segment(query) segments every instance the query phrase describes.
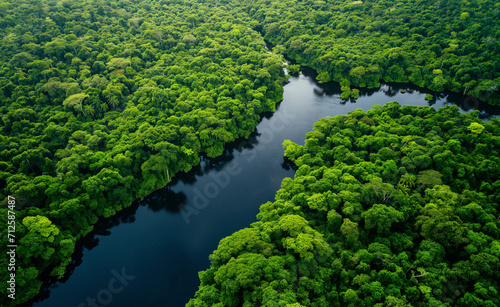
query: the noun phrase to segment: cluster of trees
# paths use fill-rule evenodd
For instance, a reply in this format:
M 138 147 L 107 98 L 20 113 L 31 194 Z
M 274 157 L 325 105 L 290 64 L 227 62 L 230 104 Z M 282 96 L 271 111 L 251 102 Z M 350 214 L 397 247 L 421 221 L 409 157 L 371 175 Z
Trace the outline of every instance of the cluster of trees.
M 324 1 L 285 1 L 249 0 L 243 2 L 244 10 L 259 22 L 255 28 L 263 33 L 265 38 L 274 44 L 289 57 L 318 71 L 318 81 L 323 82 L 333 80 L 341 83 L 346 97 L 358 95 L 350 87 L 378 87 L 381 79 L 387 82 L 408 82 L 439 92 L 446 90 L 462 93 L 466 93 L 492 104 L 500 104 L 500 15 L 500 7 L 497 1 L 465 0 L 418 0 L 414 1 L 400 0 L 393 1 L 373 0 L 356 1 L 350 0 Z
M 320 120 L 308 134 L 304 146 L 284 141 L 285 155 L 298 166 L 294 179 L 285 178 L 273 202 L 262 204 L 256 223 L 222 240 L 211 258 L 211 268 L 199 274 L 202 286 L 186 306 L 426 306 L 500 306 L 500 210 L 500 120 L 496 119 L 484 123 L 477 119 L 477 111 L 463 115 L 455 105 L 438 110 L 428 107 L 399 106 L 396 101 L 366 112 L 359 109 L 348 114 Z
M 224 8 L 197 1 L 113 1 L 75 0 L 53 1 L 8 0 L 0 3 L 0 156 L 0 199 L 4 201 L 0 210 L 0 221 L 7 226 L 6 200 L 8 195 L 16 197 L 16 234 L 18 241 L 16 271 L 17 290 L 15 302 L 6 298 L 6 287 L 1 288 L 3 306 L 23 303 L 38 293 L 41 285 L 40 275 L 62 276 L 71 259 L 76 240 L 89 233 L 99 217 L 108 217 L 155 190 L 164 187 L 176 172 L 187 171 L 199 162 L 200 153 L 213 157 L 221 154 L 225 143 L 250 135 L 258 122 L 260 113 L 274 111 L 275 104 L 281 100 L 284 77 L 282 60 L 278 56 L 268 53 L 261 35 L 246 25 L 250 22 L 238 18 Z M 0 257 L 1 276 L 7 276 L 7 257 Z
M 358 90 L 350 86 L 377 86 L 380 80 L 414 83 L 438 91 L 448 89 L 467 92 L 491 103 L 498 102 L 499 78 L 499 6 L 491 1 L 335 1 L 281 1 L 127 0 L 122 1 L 68 0 L 2 0 L 0 6 L 0 199 L 4 200 L 0 210 L 0 222 L 6 222 L 6 200 L 8 194 L 16 198 L 17 237 L 19 245 L 16 277 L 18 293 L 15 302 L 0 301 L 2 305 L 23 303 L 40 291 L 41 275 L 63 276 L 74 249 L 75 241 L 90 232 L 99 217 L 108 217 L 158 188 L 164 187 L 178 171 L 186 171 L 199 162 L 199 155 L 217 156 L 222 153 L 225 143 L 248 136 L 256 125 L 262 112 L 273 111 L 276 103 L 282 98 L 283 64 L 280 57 L 267 52 L 261 33 L 276 46 L 276 50 L 318 70 L 320 81 L 335 80 L 341 82 L 344 98 L 358 95 Z M 422 154 L 406 158 L 403 167 L 417 176 L 414 182 L 437 180 L 434 173 L 420 173 L 430 162 L 424 149 Z M 452 165 L 439 170 L 443 180 L 455 180 L 458 187 L 466 186 L 470 175 L 468 166 L 455 172 Z M 5 257 L 0 259 L 0 274 L 7 277 Z M 317 195 L 310 203 L 319 208 L 323 196 Z M 322 243 L 319 235 L 308 228 L 307 235 Z M 345 229 L 360 221 L 350 216 Z M 471 126 L 471 136 L 483 127 Z M 5 288 L 0 288 L 1 300 L 6 299 Z M 482 188 L 493 190 L 497 187 L 492 183 Z M 304 247 L 289 240 L 287 246 Z M 494 168 L 489 161 L 483 168 Z

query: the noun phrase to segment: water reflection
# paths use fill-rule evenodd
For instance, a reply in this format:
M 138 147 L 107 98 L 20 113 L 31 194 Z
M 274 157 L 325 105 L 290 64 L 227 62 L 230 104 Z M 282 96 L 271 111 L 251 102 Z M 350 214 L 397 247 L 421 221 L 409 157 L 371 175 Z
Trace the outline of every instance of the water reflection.
M 281 167 L 286 170 L 291 170 L 295 171 L 299 168 L 287 157 L 283 156 L 283 160 L 281 164 Z
M 68 266 L 64 275 L 58 279 L 49 275 L 49 272 L 45 272 L 41 274 L 42 278 L 41 279 L 45 281 L 39 294 L 31 301 L 27 303 L 18 306 L 31 306 L 36 302 L 47 300 L 50 296 L 52 290 L 57 289 L 62 284 L 68 281 L 75 271 L 83 262 L 84 251 L 86 250 L 90 251 L 99 245 L 101 239 L 97 236 L 111 236 L 111 229 L 121 224 L 127 224 L 134 223 L 136 219 L 135 215 L 140 203 L 137 202 L 129 207 L 124 209 L 114 216 L 104 219 L 100 219 L 94 226 L 94 230 L 83 238 L 77 241 L 75 247 L 75 251 L 73 255 L 72 261 Z
M 440 92 L 434 92 L 410 83 L 397 83 L 390 82 L 386 83 L 381 83 L 380 87 L 376 88 L 359 88 L 359 99 L 350 98 L 339 103 L 344 104 L 348 102 L 355 103 L 363 97 L 368 97 L 381 92 L 388 97 L 394 97 L 400 94 L 406 94 L 411 95 L 416 94 L 421 95 L 432 94 L 434 99 L 426 102 L 428 106 L 435 106 L 437 102 L 441 102 L 445 105 L 456 105 L 460 108 L 462 112 L 468 112 L 474 110 L 479 110 L 478 118 L 482 120 L 488 120 L 494 117 L 500 117 L 500 106 L 493 106 L 472 96 L 455 93 L 450 91 Z M 341 92 L 340 84 L 336 82 L 318 83 L 316 80 L 317 72 L 311 68 L 303 66 L 299 69 L 303 76 L 310 78 L 314 83 L 313 92 L 316 96 L 320 97 L 327 96 L 325 97 L 340 96 Z M 294 60 L 287 59 L 290 63 L 295 64 Z M 293 76 L 291 78 L 297 78 L 298 74 Z
M 381 89 L 384 94 L 389 97 L 393 97 L 400 92 L 397 89 L 387 85 L 383 85 L 385 86 L 381 86 Z
M 179 213 L 180 211 L 185 205 L 187 201 L 187 197 L 185 193 L 181 192 L 175 192 L 170 189 L 170 185 L 166 188 L 156 192 L 150 197 L 148 197 L 146 203 L 148 208 L 152 210 L 153 212 L 157 212 L 161 210 L 165 210 L 171 213 Z
M 316 73 L 309 68 L 302 68 L 302 76 L 291 76 L 289 84 L 285 86 L 285 100 L 277 106 L 277 112 L 262 114 L 260 124 L 247 139 L 241 138 L 227 145 L 222 155 L 216 158 L 201 157 L 201 163 L 186 173 L 177 174 L 168 187 L 155 192 L 140 202 L 135 203 L 111 218 L 100 220 L 95 226 L 94 231 L 77 243 L 74 259 L 63 278 L 59 280 L 44 275 L 45 284 L 34 305 L 55 307 L 72 305 L 67 302 L 76 295 L 79 301 L 87 295 L 82 288 L 94 280 L 109 278 L 109 270 L 119 268 L 124 264 L 140 273 L 143 282 L 137 282 L 116 299 L 116 306 L 126 307 L 134 306 L 133 299 L 144 296 L 145 291 L 156 300 L 138 302 L 136 306 L 183 306 L 196 290 L 198 283 L 198 271 L 206 269 L 209 264 L 208 256 L 217 246 L 218 241 L 225 236 L 252 223 L 261 204 L 274 198 L 275 193 L 284 177 L 293 175 L 296 166 L 284 156 L 281 144 L 285 138 L 300 143 L 305 139 L 305 135 L 320 117 L 344 114 L 359 107 L 368 110 L 375 104 L 382 104 L 388 101 L 398 100 L 403 104 L 442 106 L 455 103 L 464 111 L 479 109 L 479 118 L 486 120 L 500 114 L 500 107 L 489 106 L 473 98 L 453 93 L 432 93 L 409 84 L 383 84 L 377 89 L 360 89 L 360 98 L 347 100 L 340 99 L 341 92 L 339 83 L 329 82 L 321 85 L 315 81 Z M 237 163 L 242 170 L 241 175 L 230 177 L 230 184 L 220 188 L 219 196 L 209 199 L 209 204 L 198 215 L 192 216 L 192 222 L 188 226 L 182 216 L 182 209 L 194 203 L 193 189 L 201 190 L 213 181 L 213 175 L 222 173 L 230 163 Z M 120 259 L 120 267 L 104 267 L 104 276 L 97 267 L 104 259 L 113 264 Z M 426 102 L 423 97 L 429 92 L 435 96 L 434 102 Z M 275 128 L 280 116 L 289 121 L 281 122 L 283 128 L 279 131 Z M 100 289 L 89 289 L 94 292 Z

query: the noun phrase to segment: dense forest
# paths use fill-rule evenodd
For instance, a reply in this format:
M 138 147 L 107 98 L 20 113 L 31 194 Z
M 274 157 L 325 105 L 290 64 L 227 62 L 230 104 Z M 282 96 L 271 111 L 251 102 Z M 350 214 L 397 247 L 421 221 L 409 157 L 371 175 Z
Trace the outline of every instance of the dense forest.
M 200 155 L 215 157 L 223 152 L 225 143 L 250 135 L 264 112 L 273 111 L 282 97 L 283 84 L 286 80 L 282 54 L 318 70 L 320 82 L 334 80 L 342 83 L 343 98 L 356 97 L 359 87 L 377 87 L 381 81 L 411 82 L 435 91 L 451 90 L 466 93 L 493 104 L 498 104 L 500 86 L 499 27 L 500 5 L 494 1 L 308 1 L 156 0 L 103 1 L 85 0 L 1 0 L 0 5 L 0 219 L 3 226 L 8 222 L 8 195 L 16 198 L 16 301 L 6 300 L 6 287 L 0 289 L 2 306 L 22 304 L 40 291 L 42 276 L 62 277 L 72 258 L 76 241 L 91 231 L 98 219 L 108 217 L 167 184 L 177 172 L 187 172 L 200 161 Z M 403 186 L 421 193 L 420 206 L 428 197 L 418 180 L 434 180 L 436 173 L 421 173 L 427 168 L 441 173 L 443 183 L 449 185 L 461 205 L 466 202 L 461 189 L 467 188 L 485 195 L 475 200 L 488 216 L 494 215 L 489 194 L 498 188 L 493 181 L 476 190 L 477 182 L 469 178 L 473 169 L 464 152 L 458 159 L 455 153 L 442 157 L 442 162 L 458 164 L 436 170 L 434 157 L 418 162 L 396 160 L 398 147 L 389 146 L 394 153 L 394 165 L 373 162 L 376 167 L 398 167 L 398 173 L 384 175 L 380 188 L 391 183 L 398 192 Z M 295 213 L 308 221 L 307 236 L 326 241 L 318 249 L 327 262 L 342 249 L 353 254 L 358 245 L 321 239 L 320 214 L 316 222 L 296 208 Z M 497 121 L 472 126 L 462 135 L 483 140 Z M 303 150 L 289 143 L 286 153 L 296 164 L 311 164 Z M 401 167 L 405 167 L 414 185 L 394 185 L 393 180 L 399 180 Z M 448 259 L 449 248 L 444 244 L 444 253 L 437 263 L 464 263 L 464 258 Z M 269 237 L 264 256 L 273 255 L 277 237 Z M 472 228 L 492 238 L 496 221 L 487 221 L 487 230 Z M 495 151 L 482 150 L 472 154 L 494 161 Z M 353 213 L 345 215 L 348 227 L 363 222 Z M 371 145 L 370 128 L 379 127 L 367 119 L 363 132 Z M 464 117 L 448 110 L 452 121 L 473 121 L 473 117 Z M 0 259 L 0 274 L 6 279 L 8 258 Z M 265 48 L 264 38 L 276 45 L 274 55 Z M 261 234 L 244 230 L 240 236 L 256 238 Z M 352 200 L 352 212 L 359 212 L 361 201 Z M 360 227 L 359 242 L 368 242 L 367 234 Z M 334 162 L 333 157 L 319 155 L 313 159 Z M 207 291 L 203 285 L 197 300 L 205 300 Z M 494 162 L 484 163 L 493 170 L 483 173 L 489 176 L 494 174 Z M 213 282 L 209 274 L 202 281 L 205 286 Z M 421 213 L 415 207 L 405 218 Z M 220 268 L 227 259 L 220 259 L 213 267 Z M 317 195 L 318 206 L 328 195 Z M 2 242 L 7 243 L 6 229 L 2 229 Z M 496 248 L 492 247 L 485 259 L 495 255 Z M 485 142 L 481 146 L 498 146 L 498 142 Z M 460 213 L 453 213 L 449 220 L 457 221 Z M 393 134 L 401 128 L 394 127 L 385 132 Z M 464 282 L 458 285 L 476 286 L 470 280 Z M 440 295 L 429 292 L 429 299 Z M 439 286 L 429 285 L 433 292 Z M 449 207 L 458 210 L 453 202 Z
M 349 114 L 319 120 L 308 134 L 304 146 L 284 141 L 285 155 L 298 166 L 294 179 L 285 178 L 273 202 L 262 204 L 256 223 L 221 240 L 218 248 L 210 257 L 212 264 L 208 270 L 200 273 L 201 285 L 196 295 L 187 306 L 398 306 L 500 306 L 500 226 L 498 205 L 500 201 L 500 121 L 496 118 L 486 124 L 478 120 L 476 112 L 462 116 L 456 106 L 442 108 L 438 111 L 429 107 L 400 106 L 396 101 L 366 112 L 359 109 Z
M 260 34 L 226 10 L 216 7 L 201 7 L 196 1 L 179 3 L 135 1 L 104 2 L 96 1 L 12 1 L 1 4 L 0 92 L 0 111 L 2 118 L 0 154 L 0 179 L 2 206 L 0 217 L 3 225 L 7 225 L 7 195 L 16 197 L 17 238 L 17 304 L 37 295 L 42 283 L 38 277 L 47 270 L 52 276 L 62 276 L 71 260 L 76 240 L 91 231 L 98 218 L 111 216 L 131 203 L 166 185 L 177 171 L 187 171 L 200 161 L 200 153 L 212 157 L 222 154 L 225 143 L 250 135 L 258 122 L 260 113 L 274 110 L 276 103 L 281 100 L 284 76 L 282 59 L 268 52 Z M 2 276 L 7 276 L 7 257 L 1 257 Z M 6 287 L 1 287 L 2 299 L 6 299 Z
M 446 90 L 468 94 L 493 104 L 500 104 L 500 5 L 498 1 L 481 0 L 464 1 L 448 0 L 424 0 L 410 1 L 406 0 L 384 1 L 377 0 L 351 1 L 338 0 L 330 1 L 285 1 L 249 0 L 242 2 L 247 5 L 246 10 L 259 23 L 258 27 L 266 39 L 277 45 L 276 52 L 283 52 L 290 57 L 317 70 L 319 82 L 334 80 L 342 84 L 343 98 L 358 97 L 358 89 L 350 87 L 378 87 L 381 80 L 388 82 L 408 82 L 439 92 Z

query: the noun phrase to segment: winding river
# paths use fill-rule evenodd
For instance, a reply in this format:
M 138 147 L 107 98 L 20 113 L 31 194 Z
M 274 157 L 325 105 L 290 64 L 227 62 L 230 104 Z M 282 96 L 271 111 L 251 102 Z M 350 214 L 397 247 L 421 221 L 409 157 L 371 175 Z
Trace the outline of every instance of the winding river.
M 265 114 L 254 132 L 248 140 L 239 140 L 229 145 L 222 156 L 214 159 L 202 158 L 201 164 L 188 173 L 180 175 L 167 187 L 152 194 L 143 201 L 135 204 L 111 218 L 100 221 L 93 232 L 78 243 L 75 259 L 63 280 L 56 281 L 48 279 L 41 294 L 27 306 L 48 307 L 118 306 L 124 307 L 184 306 L 194 294 L 199 284 L 198 271 L 207 269 L 210 265 L 208 257 L 217 247 L 219 241 L 226 236 L 255 222 L 261 204 L 273 200 L 283 178 L 293 177 L 294 169 L 283 157 L 282 141 L 286 138 L 303 145 L 306 133 L 312 130 L 312 125 L 322 117 L 345 114 L 358 108 L 369 111 L 374 105 L 396 100 L 403 105 L 432 106 L 437 108 L 455 103 L 465 112 L 475 109 L 480 110 L 479 117 L 484 120 L 499 116 L 500 109 L 485 105 L 469 97 L 448 93 L 434 94 L 435 101 L 430 103 L 424 99 L 426 92 L 408 85 L 394 84 L 384 84 L 377 90 L 362 90 L 357 101 L 343 101 L 340 97 L 340 85 L 331 83 L 319 85 L 314 81 L 315 72 L 305 69 L 301 75 L 291 77 L 284 89 L 284 99 L 273 114 Z

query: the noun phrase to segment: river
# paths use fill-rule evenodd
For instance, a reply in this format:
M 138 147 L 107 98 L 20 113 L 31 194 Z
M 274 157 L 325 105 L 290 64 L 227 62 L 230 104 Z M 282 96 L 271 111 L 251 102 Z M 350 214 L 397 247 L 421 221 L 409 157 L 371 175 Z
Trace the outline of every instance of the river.
M 283 178 L 294 176 L 294 169 L 283 157 L 282 141 L 288 139 L 303 145 L 307 131 L 311 131 L 314 123 L 322 117 L 345 114 L 358 108 L 369 111 L 374 105 L 396 100 L 403 105 L 425 106 L 430 104 L 424 99 L 426 93 L 409 85 L 384 84 L 377 90 L 361 90 L 360 97 L 355 101 L 341 101 L 339 84 L 330 83 L 321 85 L 314 82 L 315 72 L 305 69 L 303 74 L 291 77 L 284 89 L 284 98 L 274 114 L 265 114 L 254 132 L 248 140 L 239 140 L 229 145 L 222 156 L 214 159 L 202 158 L 201 164 L 186 174 L 178 174 L 169 186 L 152 194 L 143 201 L 136 203 L 113 217 L 99 221 L 93 232 L 79 242 L 75 259 L 65 277 L 58 281 L 48 279 L 41 294 L 27 306 L 48 307 L 118 306 L 124 307 L 184 306 L 197 290 L 199 282 L 198 271 L 207 269 L 210 265 L 208 257 L 217 247 L 219 241 L 226 236 L 255 222 L 261 204 L 273 200 Z M 463 112 L 473 109 L 480 109 L 479 117 L 484 120 L 499 116 L 500 108 L 486 106 L 474 99 L 456 94 L 443 93 L 435 95 L 436 100 L 431 103 L 436 108 L 451 104 L 458 104 Z M 400 89 L 409 89 L 411 92 L 401 93 Z

